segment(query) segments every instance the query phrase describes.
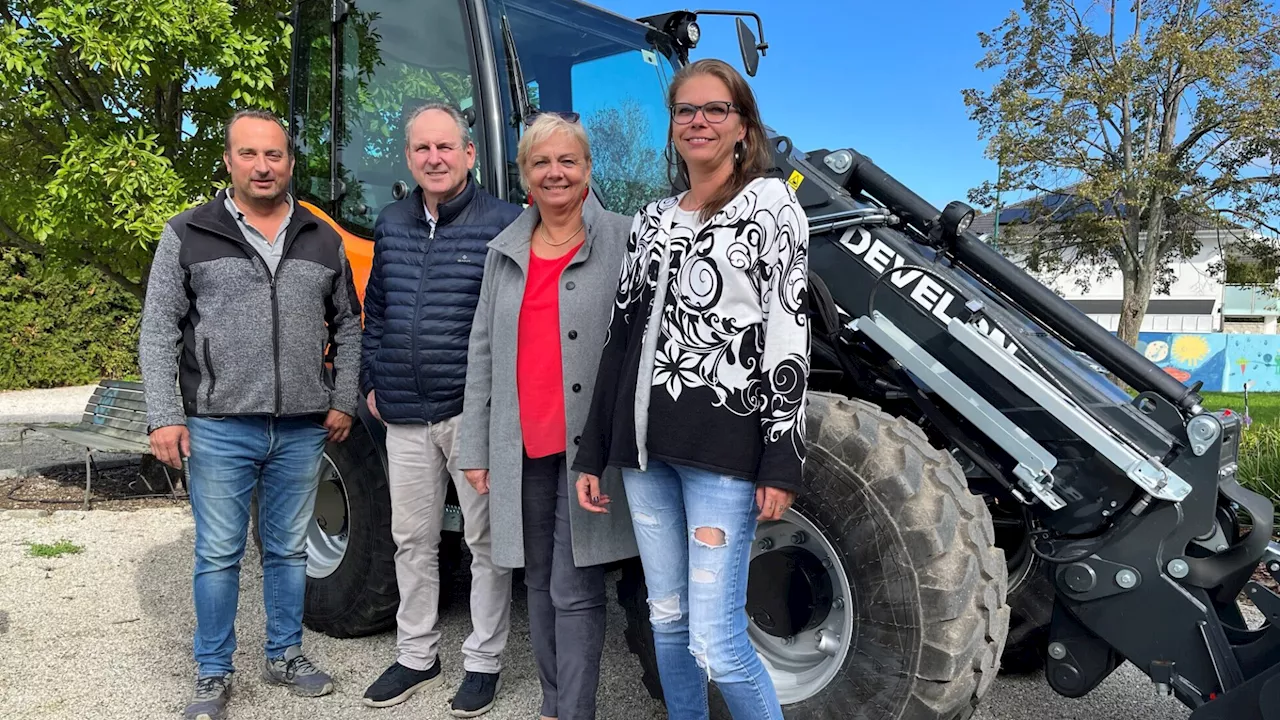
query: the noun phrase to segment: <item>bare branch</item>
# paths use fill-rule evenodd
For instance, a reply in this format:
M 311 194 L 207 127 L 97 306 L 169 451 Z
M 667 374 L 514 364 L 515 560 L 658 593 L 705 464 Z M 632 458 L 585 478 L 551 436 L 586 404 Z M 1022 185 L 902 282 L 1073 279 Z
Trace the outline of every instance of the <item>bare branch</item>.
M 1111 0 L 1109 12 L 1110 17 L 1109 22 L 1109 30 L 1108 39 L 1109 37 L 1110 50 L 1113 66 L 1118 66 L 1119 64 L 1116 46 L 1116 36 L 1115 32 L 1116 18 L 1116 0 Z
M 1187 137 L 1175 147 L 1171 155 L 1173 163 L 1177 163 L 1202 139 L 1206 136 L 1222 127 L 1224 122 L 1220 120 L 1193 129 Z M 1222 146 L 1220 144 L 1214 148 L 1215 151 Z
M 1201 191 L 1185 196 L 1185 200 L 1191 202 L 1206 201 L 1210 198 L 1219 196 L 1223 193 L 1235 190 L 1242 190 L 1257 185 L 1268 185 L 1280 187 L 1280 175 L 1268 175 L 1240 178 L 1226 179 L 1220 178 L 1211 183 Z
M 1241 211 L 1230 208 L 1212 208 L 1219 213 L 1227 213 L 1235 216 L 1240 217 L 1253 223 L 1259 227 L 1263 228 L 1280 237 L 1280 228 L 1251 213 Z
M 39 256 L 43 256 L 46 252 L 44 247 L 27 239 L 21 235 L 0 217 L 0 234 L 3 234 L 2 246 L 18 249 Z

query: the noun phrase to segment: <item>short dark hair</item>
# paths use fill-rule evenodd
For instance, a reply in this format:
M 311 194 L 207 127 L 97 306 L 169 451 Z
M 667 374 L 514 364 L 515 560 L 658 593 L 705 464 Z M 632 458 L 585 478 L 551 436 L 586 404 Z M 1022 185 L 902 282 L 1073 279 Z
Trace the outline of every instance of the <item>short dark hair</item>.
M 226 123 L 224 129 L 224 148 L 227 153 L 231 153 L 230 132 L 233 124 L 243 118 L 251 118 L 270 121 L 277 124 L 285 135 L 288 154 L 291 158 L 294 154 L 293 138 L 280 118 L 270 111 L 258 109 L 243 109 L 234 113 Z

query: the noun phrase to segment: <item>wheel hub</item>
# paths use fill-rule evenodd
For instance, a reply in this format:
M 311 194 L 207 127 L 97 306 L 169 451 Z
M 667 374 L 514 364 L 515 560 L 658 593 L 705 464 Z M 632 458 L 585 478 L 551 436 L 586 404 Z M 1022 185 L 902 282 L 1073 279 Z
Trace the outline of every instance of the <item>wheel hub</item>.
M 835 548 L 820 528 L 793 507 L 778 521 L 760 524 L 751 551 L 747 596 L 748 636 L 772 679 L 780 701 L 785 705 L 801 702 L 820 693 L 839 673 L 851 649 L 851 639 L 857 635 L 857 619 L 853 611 L 858 601 Z
M 307 576 L 313 578 L 324 578 L 333 573 L 341 563 L 346 551 L 350 527 L 348 521 L 349 511 L 343 479 L 332 459 L 326 454 L 319 470 L 318 485 L 312 519 L 308 526 L 306 537 L 307 551 Z
M 775 638 L 787 638 L 821 625 L 826 619 L 830 611 L 833 597 L 830 575 L 816 556 L 804 548 L 792 546 L 758 555 L 751 561 L 746 606 L 748 615 L 760 630 Z

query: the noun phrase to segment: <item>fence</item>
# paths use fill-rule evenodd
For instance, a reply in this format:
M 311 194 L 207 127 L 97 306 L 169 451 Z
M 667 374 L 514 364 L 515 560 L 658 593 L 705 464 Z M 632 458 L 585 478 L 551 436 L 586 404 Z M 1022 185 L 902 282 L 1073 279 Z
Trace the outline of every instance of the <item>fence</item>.
M 1142 332 L 1136 348 L 1167 373 L 1186 384 L 1202 381 L 1204 391 L 1242 392 L 1245 382 L 1251 381 L 1250 392 L 1280 392 L 1280 335 L 1220 333 L 1194 334 Z

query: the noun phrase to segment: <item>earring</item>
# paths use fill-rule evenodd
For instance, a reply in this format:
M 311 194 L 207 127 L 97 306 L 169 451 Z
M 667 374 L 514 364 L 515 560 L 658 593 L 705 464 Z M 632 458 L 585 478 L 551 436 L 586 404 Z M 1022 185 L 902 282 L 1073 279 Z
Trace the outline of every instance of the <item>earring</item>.
M 735 143 L 734 150 L 734 160 L 735 164 L 741 164 L 742 158 L 742 154 L 745 148 L 744 142 L 740 140 Z

